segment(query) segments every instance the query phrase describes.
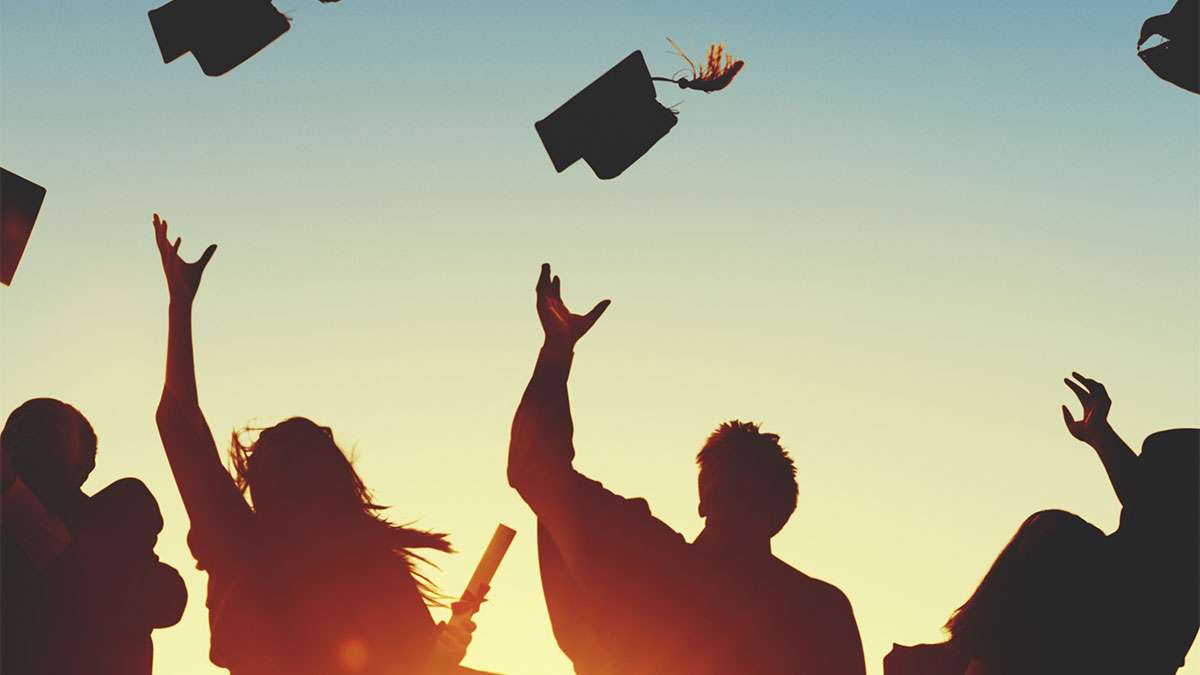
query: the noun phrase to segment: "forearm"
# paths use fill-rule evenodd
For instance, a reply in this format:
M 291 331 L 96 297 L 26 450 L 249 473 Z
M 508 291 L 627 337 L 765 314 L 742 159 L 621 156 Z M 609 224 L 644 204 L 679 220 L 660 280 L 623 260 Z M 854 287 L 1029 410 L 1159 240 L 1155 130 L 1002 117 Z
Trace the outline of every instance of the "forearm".
M 547 343 L 542 347 L 532 376 L 519 405 L 513 422 L 509 453 L 508 472 L 510 484 L 520 490 L 526 476 L 548 467 L 570 465 L 574 454 L 572 443 L 573 429 L 567 384 L 573 356 L 569 349 Z
M 169 315 L 166 371 L 160 407 L 164 404 L 178 408 L 199 407 L 194 364 L 194 355 L 192 333 L 192 309 L 190 301 L 178 303 L 172 301 L 169 308 Z
M 1098 431 L 1088 439 L 1088 444 L 1095 450 L 1103 465 L 1119 501 L 1123 504 L 1127 504 L 1137 491 L 1139 479 L 1139 458 L 1110 425 L 1105 424 L 1104 428 Z
M 171 470 L 189 514 L 195 522 L 195 510 L 203 507 L 209 501 L 206 497 L 213 489 L 224 489 L 215 484 L 230 481 L 222 466 L 210 429 L 199 406 L 195 373 L 193 351 L 191 305 L 172 302 L 169 311 L 169 321 L 166 371 L 162 395 L 156 415 L 156 421 Z

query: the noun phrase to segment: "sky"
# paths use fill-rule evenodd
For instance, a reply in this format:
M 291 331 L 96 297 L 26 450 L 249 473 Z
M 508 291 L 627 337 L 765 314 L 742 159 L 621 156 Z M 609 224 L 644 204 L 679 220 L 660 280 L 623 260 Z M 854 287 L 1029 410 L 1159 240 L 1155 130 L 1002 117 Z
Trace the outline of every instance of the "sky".
M 1093 454 L 1066 434 L 1058 407 L 1074 399 L 1060 379 L 1074 369 L 1108 384 L 1114 425 L 1135 448 L 1151 431 L 1199 423 L 1200 399 L 1200 118 L 1197 98 L 1154 77 L 1134 54 L 1140 22 L 1171 7 L 1165 0 L 960 2 L 654 2 L 395 3 L 376 0 L 277 0 L 293 28 L 249 61 L 219 79 L 204 76 L 190 55 L 163 65 L 141 3 L 0 0 L 0 163 L 49 191 L 12 287 L 0 289 L 0 409 L 5 414 L 28 398 L 50 395 L 78 406 L 99 434 L 98 464 L 85 491 L 136 475 L 157 495 L 166 523 L 156 551 L 185 575 L 191 601 L 180 625 L 155 632 L 156 674 L 210 675 L 204 584 L 185 545 L 187 521 L 152 422 L 164 366 L 167 297 L 149 222 L 154 211 L 168 219 L 190 259 L 217 242 L 195 309 L 200 401 L 220 443 L 232 429 L 303 415 L 329 426 L 394 519 L 450 533 L 459 554 L 435 556 L 432 577 L 447 593 L 459 593 L 498 521 L 519 531 L 482 612 L 466 665 L 516 675 L 570 672 L 551 635 L 538 581 L 533 517 L 504 479 L 508 428 L 541 340 L 532 294 L 540 262 L 551 262 L 574 309 L 611 297 L 613 305 L 577 350 L 572 385 L 578 468 L 623 495 L 647 497 L 655 513 L 690 538 L 698 532 L 694 456 L 709 431 L 728 418 L 752 419 L 780 436 L 798 464 L 799 508 L 773 545 L 777 557 L 846 591 L 861 629 L 870 675 L 894 643 L 934 642 L 1023 518 L 1040 508 L 1066 508 L 1111 532 L 1120 509 Z M 710 95 L 660 86 L 659 101 L 679 109 L 679 125 L 618 179 L 600 182 L 583 163 L 555 175 L 532 124 L 637 48 L 657 75 L 680 69 L 666 35 L 695 55 L 719 39 L 747 64 L 729 90 Z M 1180 673 L 1200 675 L 1196 655 Z

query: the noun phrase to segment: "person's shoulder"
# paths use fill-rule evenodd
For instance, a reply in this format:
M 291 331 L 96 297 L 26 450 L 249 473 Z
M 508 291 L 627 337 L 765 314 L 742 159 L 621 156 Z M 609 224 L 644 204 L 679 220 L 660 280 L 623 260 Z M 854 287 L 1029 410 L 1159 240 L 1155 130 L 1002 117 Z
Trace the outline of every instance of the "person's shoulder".
M 120 519 L 129 526 L 152 531 L 156 533 L 161 530 L 163 523 L 158 503 L 146 485 L 138 479 L 128 477 L 117 480 L 90 497 L 90 509 L 95 517 L 107 519 Z
M 96 493 L 92 497 L 92 504 L 118 504 L 131 509 L 140 509 L 158 511 L 158 504 L 148 487 L 138 478 L 126 477 L 117 480 Z
M 633 528 L 632 532 L 669 537 L 672 542 L 686 544 L 684 536 L 655 516 L 648 501 L 641 497 L 626 497 L 607 488 L 603 483 L 576 472 L 576 482 L 574 490 L 581 500 L 580 504 L 598 514 L 602 514 L 601 518 L 607 525 L 629 531 L 628 528 Z
M 844 592 L 834 584 L 811 576 L 797 569 L 784 561 L 775 558 L 777 571 L 783 581 L 786 592 L 799 596 L 803 596 L 805 602 L 821 607 L 828 611 L 835 610 L 852 613 L 850 600 Z
M 922 644 L 910 646 L 894 644 L 892 651 L 883 659 L 884 675 L 961 675 L 966 669 L 970 659 L 959 652 L 949 643 L 940 643 L 936 644 Z

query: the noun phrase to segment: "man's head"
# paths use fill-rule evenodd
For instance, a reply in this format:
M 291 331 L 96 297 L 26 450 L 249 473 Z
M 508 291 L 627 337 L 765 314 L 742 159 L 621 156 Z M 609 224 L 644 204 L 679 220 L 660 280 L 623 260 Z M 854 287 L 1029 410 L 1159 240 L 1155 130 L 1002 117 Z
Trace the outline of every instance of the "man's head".
M 17 475 L 50 508 L 57 508 L 76 495 L 95 466 L 97 438 L 89 422 L 76 408 L 55 399 L 37 398 L 25 402 L 10 414 L 0 435 L 0 449 L 8 458 Z
M 758 425 L 735 420 L 723 424 L 709 437 L 697 457 L 699 468 L 699 514 L 706 519 L 707 527 L 736 531 L 744 535 L 771 538 L 782 528 L 796 507 L 798 489 L 794 463 L 779 443 L 779 437 L 775 434 L 760 432 Z

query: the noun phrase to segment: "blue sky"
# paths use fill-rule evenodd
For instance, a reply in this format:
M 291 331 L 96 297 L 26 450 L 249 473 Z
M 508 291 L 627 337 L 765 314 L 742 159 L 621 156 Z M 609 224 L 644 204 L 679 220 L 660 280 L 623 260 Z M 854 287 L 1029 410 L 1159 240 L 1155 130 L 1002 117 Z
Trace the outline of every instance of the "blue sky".
M 1155 78 L 1134 55 L 1140 21 L 1169 9 L 1169 2 L 849 3 L 491 3 L 279 2 L 293 29 L 225 77 L 207 79 L 190 57 L 162 65 L 142 3 L 4 2 L 0 7 L 0 156 L 5 167 L 47 187 L 47 199 L 12 288 L 0 289 L 1 408 L 47 394 L 75 403 L 97 427 L 102 451 L 89 490 L 124 475 L 139 475 L 156 493 L 167 521 L 158 552 L 184 571 L 193 597 L 183 624 L 155 635 L 159 673 L 208 673 L 203 576 L 190 568 L 185 519 L 152 424 L 164 352 L 165 294 L 151 238 L 150 213 L 164 213 L 191 256 L 219 242 L 196 308 L 201 397 L 216 432 L 304 413 L 333 428 L 396 518 L 450 531 L 462 555 L 442 558 L 435 580 L 457 593 L 499 517 L 521 532 L 494 585 L 468 664 L 513 674 L 566 672 L 548 629 L 534 562 L 532 517 L 502 480 L 507 428 L 539 341 L 531 294 L 539 262 L 554 262 L 569 302 L 582 307 L 607 296 L 615 303 L 581 348 L 573 384 L 580 466 L 619 492 L 647 497 L 657 513 L 689 536 L 697 532 L 692 456 L 710 429 L 732 416 L 760 420 L 794 451 L 801 471 L 800 510 L 775 543 L 778 556 L 845 589 L 855 606 L 873 675 L 892 642 L 932 641 L 1021 519 L 1038 508 L 1067 507 L 1111 531 L 1118 509 L 1096 462 L 1062 430 L 1057 405 L 1071 399 L 1059 379 L 1073 368 L 1107 382 L 1117 401 L 1113 416 L 1133 444 L 1160 427 L 1196 425 L 1200 134 L 1197 99 Z M 661 86 L 659 99 L 681 111 L 678 126 L 618 180 L 599 182 L 582 163 L 556 176 L 532 125 L 633 49 L 642 49 L 653 72 L 669 75 L 682 65 L 663 39 L 670 34 L 695 56 L 719 39 L 748 64 L 729 90 L 708 96 Z

